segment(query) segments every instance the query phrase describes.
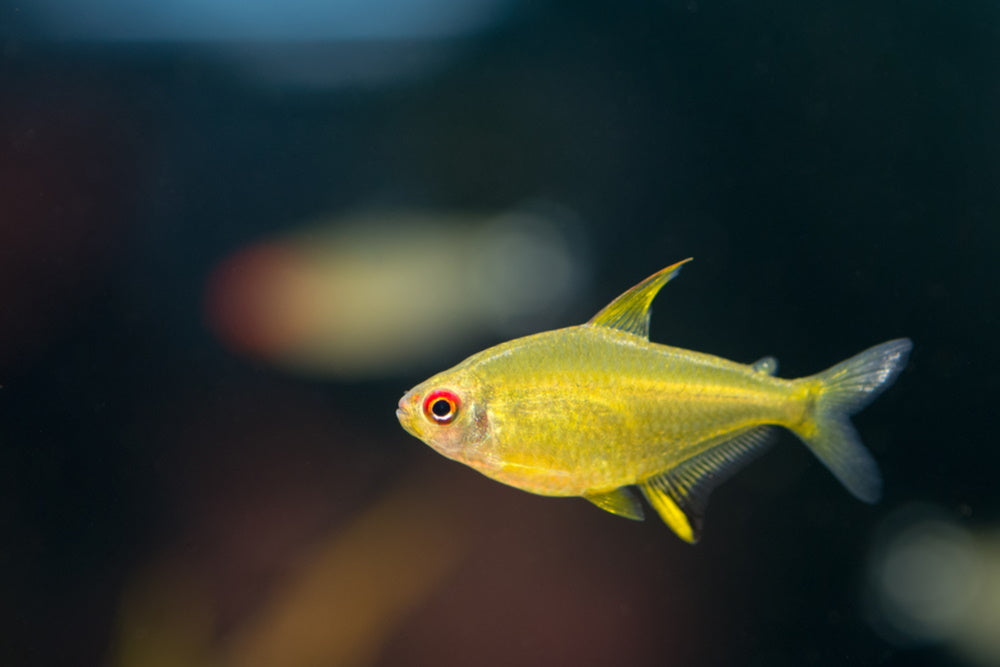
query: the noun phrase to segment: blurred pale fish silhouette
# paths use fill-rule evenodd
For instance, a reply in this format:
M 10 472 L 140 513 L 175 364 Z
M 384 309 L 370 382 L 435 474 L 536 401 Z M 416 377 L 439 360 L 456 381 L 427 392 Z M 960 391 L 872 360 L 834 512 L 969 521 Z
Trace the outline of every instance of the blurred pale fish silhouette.
M 906 363 L 911 344 L 906 338 L 877 345 L 819 374 L 792 380 L 775 377 L 777 361 L 768 356 L 749 366 L 706 354 L 649 342 L 650 303 L 663 285 L 678 273 L 685 260 L 657 272 L 618 297 L 585 324 L 519 338 L 480 352 L 409 390 L 399 402 L 397 417 L 405 429 L 444 455 L 468 465 L 491 478 L 539 495 L 584 497 L 602 509 L 631 519 L 642 520 L 643 509 L 630 487 L 636 485 L 665 522 L 686 542 L 698 541 L 706 500 L 713 489 L 766 448 L 773 425 L 793 431 L 852 494 L 865 502 L 875 502 L 881 495 L 881 477 L 876 464 L 851 425 L 848 417 L 867 405 L 894 381 Z
M 552 206 L 550 211 L 542 206 L 491 216 L 402 212 L 366 215 L 309 226 L 302 230 L 240 250 L 220 263 L 209 280 L 206 302 L 207 319 L 219 338 L 234 350 L 298 372 L 342 378 L 378 377 L 419 366 L 475 336 L 496 336 L 551 322 L 582 288 L 587 271 L 578 246 L 572 239 L 572 216 Z
M 901 508 L 886 519 L 873 546 L 869 564 L 868 585 L 869 615 L 872 625 L 888 639 L 903 646 L 936 643 L 945 644 L 972 664 L 988 666 L 1000 664 L 1000 530 L 996 527 L 972 531 L 947 518 L 943 510 L 926 505 L 912 505 Z

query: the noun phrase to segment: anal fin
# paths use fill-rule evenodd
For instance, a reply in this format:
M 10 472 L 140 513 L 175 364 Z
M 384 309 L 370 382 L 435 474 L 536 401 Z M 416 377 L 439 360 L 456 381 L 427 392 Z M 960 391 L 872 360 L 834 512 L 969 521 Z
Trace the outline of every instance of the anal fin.
M 650 480 L 640 485 L 643 494 L 664 521 L 680 538 L 689 543 L 696 543 L 700 537 L 700 517 L 683 508 L 687 504 L 683 492 L 678 490 L 669 479 L 669 475 L 665 474 Z
M 773 428 L 766 426 L 759 426 L 743 430 L 663 473 L 646 480 L 638 485 L 643 494 L 668 526 L 682 539 L 690 543 L 696 543 L 700 537 L 705 509 L 710 492 L 767 448 Z
M 644 513 L 641 504 L 636 496 L 628 489 L 623 487 L 609 492 L 586 494 L 583 497 L 595 505 L 611 513 L 630 519 L 638 521 L 644 520 Z

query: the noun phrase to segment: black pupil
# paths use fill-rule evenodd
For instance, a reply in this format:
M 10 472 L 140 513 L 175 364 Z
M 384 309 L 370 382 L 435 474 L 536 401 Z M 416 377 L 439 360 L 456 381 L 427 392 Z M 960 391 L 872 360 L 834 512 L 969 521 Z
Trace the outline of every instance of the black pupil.
M 452 406 L 450 402 L 445 399 L 439 399 L 434 401 L 431 407 L 431 410 L 434 415 L 441 418 L 448 416 L 452 411 Z

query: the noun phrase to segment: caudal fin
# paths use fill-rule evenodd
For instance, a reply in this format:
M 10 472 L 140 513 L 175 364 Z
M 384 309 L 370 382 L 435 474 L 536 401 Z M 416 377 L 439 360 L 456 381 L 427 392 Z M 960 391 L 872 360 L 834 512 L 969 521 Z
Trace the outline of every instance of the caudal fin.
M 913 343 L 906 338 L 890 341 L 873 347 L 816 375 L 800 380 L 813 384 L 811 413 L 804 423 L 792 429 L 844 486 L 855 496 L 864 502 L 873 503 L 881 498 L 882 482 L 878 467 L 870 453 L 864 446 L 848 417 L 863 409 L 893 382 L 906 364 Z

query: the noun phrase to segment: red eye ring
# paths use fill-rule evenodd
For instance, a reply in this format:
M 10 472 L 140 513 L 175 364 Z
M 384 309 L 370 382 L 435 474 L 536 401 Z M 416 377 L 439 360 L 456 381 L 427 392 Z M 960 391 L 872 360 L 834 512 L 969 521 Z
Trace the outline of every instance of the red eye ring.
M 453 421 L 456 417 L 461 404 L 459 397 L 453 392 L 446 390 L 435 390 L 427 395 L 423 403 L 423 409 L 425 416 L 438 424 L 447 424 Z

